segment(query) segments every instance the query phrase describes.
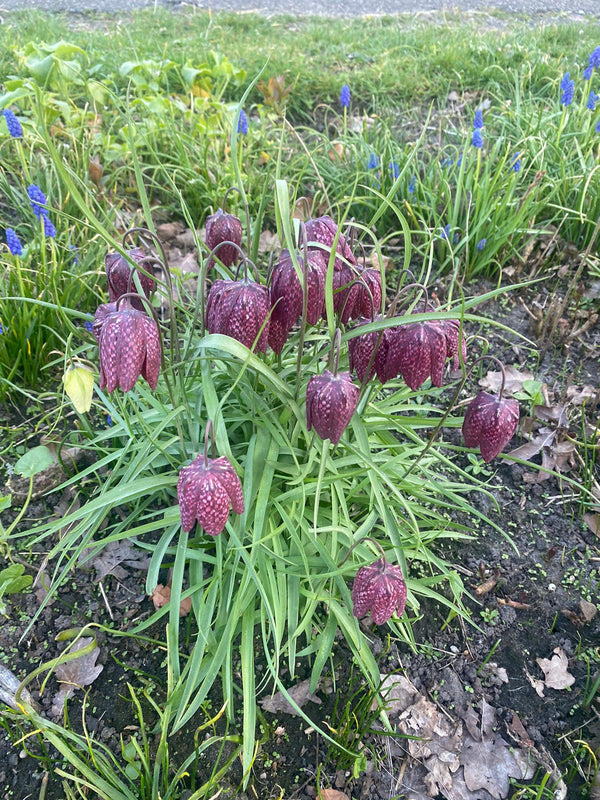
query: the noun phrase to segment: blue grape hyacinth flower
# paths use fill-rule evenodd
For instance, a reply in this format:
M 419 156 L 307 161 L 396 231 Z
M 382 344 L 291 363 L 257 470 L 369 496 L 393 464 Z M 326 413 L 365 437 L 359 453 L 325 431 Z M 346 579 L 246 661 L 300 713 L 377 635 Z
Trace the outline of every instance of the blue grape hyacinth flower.
M 393 161 L 389 163 L 389 167 L 388 167 L 393 179 L 396 180 L 399 176 L 400 172 L 400 168 L 397 162 Z
M 6 242 L 10 252 L 14 256 L 22 256 L 22 244 L 18 236 L 15 231 L 11 228 L 7 228 L 5 232 L 5 236 Z
M 481 109 L 477 109 L 475 113 L 473 124 L 473 129 L 481 129 L 484 127 L 483 114 Z
M 32 184 L 27 187 L 27 192 L 30 199 L 30 204 L 36 216 L 39 218 L 48 214 L 47 209 L 43 207 L 47 202 L 46 196 L 39 186 Z
M 590 91 L 586 106 L 590 111 L 594 111 L 597 102 L 600 98 L 594 91 Z
M 476 246 L 479 251 L 482 251 L 484 248 L 486 244 L 486 238 L 482 238 L 479 242 L 477 242 Z
M 449 242 L 450 232 L 450 224 L 446 224 L 444 227 L 440 228 L 440 237 L 445 240 Z
M 600 45 L 594 49 L 589 58 L 589 66 L 593 68 L 600 68 Z
M 481 132 L 481 130 L 477 128 L 473 130 L 472 140 L 472 144 L 475 148 L 480 149 L 483 147 L 483 138 Z
M 375 153 L 371 153 L 369 159 L 367 166 L 369 170 L 378 168 L 380 163 L 379 158 Z
M 583 74 L 583 79 L 586 81 L 590 80 L 592 76 L 594 67 L 590 66 L 589 66 L 584 69 Z
M 241 108 L 238 121 L 237 132 L 243 134 L 248 134 L 248 120 L 244 110 Z
M 4 109 L 3 114 L 6 120 L 8 131 L 11 137 L 16 139 L 23 137 L 23 130 L 21 124 L 16 116 L 12 110 L 8 109 Z
M 414 194 L 416 189 L 416 176 L 413 175 L 409 183 L 408 187 L 408 191 L 410 194 Z
M 521 152 L 517 151 L 512 158 L 510 167 L 513 172 L 517 173 L 520 171 L 521 167 L 520 153 Z
M 47 215 L 42 215 L 43 222 L 44 234 L 46 238 L 54 238 L 56 235 L 56 229 L 55 227 Z
M 575 82 L 570 79 L 570 73 L 566 72 L 563 77 L 559 88 L 562 90 L 561 103 L 564 107 L 568 107 L 573 102 Z
M 596 125 L 595 130 L 598 133 L 600 133 L 600 121 L 599 119 Z
M 341 89 L 339 101 L 342 108 L 349 108 L 351 98 L 350 89 L 348 85 L 344 84 Z

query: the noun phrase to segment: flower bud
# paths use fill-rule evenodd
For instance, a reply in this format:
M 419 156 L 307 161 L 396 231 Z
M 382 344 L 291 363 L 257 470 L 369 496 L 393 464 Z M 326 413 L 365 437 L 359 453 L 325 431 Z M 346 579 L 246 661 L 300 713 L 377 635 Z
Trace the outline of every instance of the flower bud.
M 310 242 L 316 242 L 324 246 L 330 251 L 333 245 L 338 230 L 338 226 L 330 216 L 326 215 L 318 218 L 310 219 L 306 223 L 306 233 L 310 247 Z M 335 259 L 334 268 L 336 271 L 341 269 L 344 265 L 344 259 L 355 266 L 356 260 L 342 233 L 339 234 L 336 251 L 342 258 Z M 326 254 L 326 262 L 329 261 L 327 252 L 320 248 L 312 248 Z

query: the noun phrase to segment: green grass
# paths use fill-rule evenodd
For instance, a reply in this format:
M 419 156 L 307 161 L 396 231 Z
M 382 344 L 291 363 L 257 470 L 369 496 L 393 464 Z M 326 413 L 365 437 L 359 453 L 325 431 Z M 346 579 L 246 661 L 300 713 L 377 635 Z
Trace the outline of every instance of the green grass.
M 295 86 L 290 103 L 294 113 L 309 112 L 319 103 L 336 103 L 342 83 L 350 83 L 354 102 L 368 110 L 427 103 L 436 99 L 445 101 L 449 90 L 486 92 L 494 81 L 505 97 L 514 92 L 513 72 L 525 74 L 530 91 L 541 96 L 551 93 L 551 81 L 568 68 L 576 75 L 587 63 L 588 54 L 599 42 L 594 26 L 577 23 L 533 27 L 529 22 L 478 16 L 479 25 L 459 16 L 439 18 L 439 23 L 405 16 L 351 20 L 279 17 L 267 19 L 259 15 L 212 14 L 189 10 L 183 15 L 163 11 L 140 13 L 132 17 L 100 17 L 74 23 L 58 15 L 47 16 L 38 12 L 23 12 L 11 15 L 0 30 L 0 77 L 14 73 L 17 64 L 12 49 L 32 40 L 51 42 L 65 39 L 84 48 L 98 74 L 116 72 L 122 61 L 165 58 L 180 62 L 203 60 L 207 51 L 216 50 L 247 70 L 249 78 L 258 72 L 269 57 L 269 74 L 284 74 Z M 232 89 L 227 96 L 238 99 Z M 260 99 L 255 90 L 252 100 Z

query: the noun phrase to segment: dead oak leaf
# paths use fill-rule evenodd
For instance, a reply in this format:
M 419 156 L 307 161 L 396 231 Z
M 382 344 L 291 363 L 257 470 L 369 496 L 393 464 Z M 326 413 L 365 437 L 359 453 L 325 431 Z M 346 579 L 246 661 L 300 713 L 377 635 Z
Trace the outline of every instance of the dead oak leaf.
M 553 650 L 554 654 L 551 659 L 543 659 L 537 658 L 536 661 L 544 673 L 545 677 L 544 683 L 547 688 L 552 688 L 558 690 L 566 689 L 575 682 L 575 677 L 567 671 L 568 663 L 568 659 L 566 654 L 562 648 L 558 647 Z
M 168 604 L 171 598 L 171 586 L 169 585 L 163 586 L 162 584 L 158 584 L 150 595 L 156 610 Z M 190 613 L 192 601 L 190 596 L 181 600 L 180 602 L 179 617 L 187 616 Z
M 524 382 L 534 380 L 533 374 L 528 371 L 520 371 L 514 366 L 505 366 L 505 372 L 506 378 L 505 382 L 504 393 L 507 396 L 512 396 L 515 392 L 522 391 Z M 494 393 L 498 392 L 502 383 L 502 372 L 489 371 L 486 376 L 479 381 L 479 385 L 484 389 Z
M 496 800 L 504 800 L 508 795 L 510 788 L 510 778 L 522 779 L 527 772 L 527 765 L 522 755 L 508 746 L 499 736 L 492 740 L 467 741 L 459 757 L 464 770 L 464 778 L 467 788 L 471 791 L 485 790 Z
M 297 715 L 297 711 L 282 692 L 280 690 L 271 696 L 264 697 L 259 701 L 261 706 L 264 710 L 274 714 L 283 713 Z M 298 707 L 301 708 L 308 702 L 313 702 L 321 705 L 321 699 L 315 694 L 310 692 L 310 680 L 306 679 L 287 689 L 287 693 Z

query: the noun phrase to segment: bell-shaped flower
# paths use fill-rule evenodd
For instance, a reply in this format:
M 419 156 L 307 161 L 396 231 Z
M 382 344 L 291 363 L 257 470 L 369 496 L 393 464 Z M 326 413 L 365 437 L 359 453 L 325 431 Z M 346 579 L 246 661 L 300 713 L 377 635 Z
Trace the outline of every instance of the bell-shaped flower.
M 208 217 L 205 226 L 205 242 L 210 251 L 223 242 L 232 242 L 239 247 L 242 241 L 242 224 L 239 218 L 218 208 L 216 213 Z M 215 255 L 225 266 L 230 267 L 237 264 L 239 259 L 239 252 L 237 248 L 230 245 L 224 245 L 217 250 Z M 211 258 L 208 268 L 212 267 L 216 262 Z
M 138 292 L 137 287 L 132 275 L 132 268 L 128 260 L 119 253 L 108 253 L 105 258 L 105 264 L 109 293 L 109 300 L 114 303 L 123 295 L 129 292 Z M 139 280 L 144 294 L 149 300 L 155 288 L 155 281 L 150 277 L 138 271 Z M 146 272 L 150 271 L 143 263 L 146 256 L 143 250 L 139 248 L 133 248 L 128 251 L 129 258 L 142 266 Z M 140 311 L 145 311 L 144 301 L 136 298 L 130 298 L 131 306 Z
M 225 526 L 231 507 L 236 514 L 244 513 L 244 500 L 241 482 L 230 462 L 224 457 L 209 459 L 204 455 L 199 455 L 192 463 L 180 470 L 177 487 L 178 499 L 180 510 L 181 524 L 184 531 L 191 531 L 197 521 L 207 534 L 215 536 L 221 533 Z
M 460 366 L 459 345 L 462 352 L 462 359 L 463 363 L 466 361 L 467 351 L 464 328 L 461 333 L 459 320 L 450 319 L 448 320 L 443 320 L 443 324 L 447 345 L 447 350 L 446 354 L 447 358 L 453 358 L 453 369 L 456 370 Z
M 359 316 L 357 306 L 357 302 L 360 298 L 361 284 L 357 277 L 356 271 L 351 266 L 343 265 L 341 269 L 333 272 L 333 303 L 334 311 L 339 315 L 341 324 L 346 324 L 349 320 Z M 369 305 L 369 315 L 371 313 Z
M 114 301 L 109 303 L 101 304 L 96 310 L 92 326 L 92 333 L 99 342 L 100 333 L 103 323 L 108 315 L 117 311 L 117 305 Z
M 349 340 L 348 344 L 350 369 L 355 372 L 360 381 L 370 380 L 376 373 L 385 375 L 386 356 L 390 329 L 385 329 L 381 332 L 373 332 L 360 335 Z M 360 318 L 357 323 L 356 327 L 362 326 L 381 319 L 379 315 L 375 320 Z M 365 378 L 370 363 L 368 378 Z M 372 359 L 375 348 L 377 348 L 374 359 Z
M 330 439 L 333 444 L 337 445 L 355 410 L 358 402 L 360 390 L 358 385 L 354 384 L 349 372 L 335 374 L 326 369 L 321 375 L 313 376 L 308 383 L 306 395 L 306 404 L 307 426 L 309 431 L 313 428 L 322 439 Z
M 471 447 L 479 446 L 482 458 L 487 463 L 499 454 L 514 435 L 517 429 L 519 420 L 519 407 L 517 399 L 501 398 L 484 391 L 480 391 L 471 402 L 467 408 L 463 423 L 462 430 L 466 446 Z
M 290 252 L 284 249 L 278 262 L 273 269 L 270 287 L 270 301 L 273 308 L 270 327 L 269 344 L 276 353 L 280 353 L 291 329 L 302 314 L 303 306 L 303 288 L 295 269 Z M 324 311 L 325 303 L 325 279 L 327 267 L 325 257 L 322 251 L 313 250 L 308 252 L 307 264 L 309 269 L 306 276 L 307 284 L 307 322 L 312 325 L 316 324 Z M 304 257 L 299 252 L 296 256 L 301 272 L 306 269 Z
M 321 217 L 308 220 L 305 225 L 308 242 L 316 242 L 324 246 L 330 251 L 333 246 L 338 230 L 338 226 L 330 216 L 326 215 Z M 334 270 L 341 270 L 344 264 L 344 259 L 355 266 L 356 260 L 344 236 L 340 233 L 338 239 L 336 251 L 342 258 L 336 258 L 334 262 Z M 327 263 L 329 259 L 327 253 L 323 248 L 313 248 L 320 252 L 325 253 Z
M 157 385 L 161 362 L 161 338 L 156 321 L 141 311 L 135 309 L 126 301 L 120 305 L 119 309 L 105 315 L 99 326 L 98 340 L 99 344 L 100 378 L 100 387 L 110 393 L 118 387 L 125 392 L 130 391 L 141 375 L 154 391 Z
M 209 332 L 228 335 L 251 349 L 258 336 L 257 349 L 262 352 L 266 352 L 268 344 L 270 295 L 267 287 L 251 281 L 216 280 L 209 291 L 206 312 L 206 325 Z
M 364 317 L 369 318 L 381 309 L 382 296 L 381 275 L 380 270 L 373 268 L 365 268 L 360 272 L 358 276 L 362 282 L 357 284 L 358 288 L 357 295 L 353 309 L 353 313 L 354 317 Z
M 390 564 L 384 557 L 368 565 L 360 568 L 355 577 L 351 594 L 354 616 L 358 618 L 363 616 L 370 611 L 374 624 L 382 625 L 395 613 L 400 617 L 405 610 L 407 595 L 407 588 L 400 567 Z
M 400 374 L 408 386 L 415 392 L 428 378 L 432 379 L 433 386 L 442 387 L 444 367 L 447 355 L 448 345 L 444 326 L 440 320 L 427 320 L 398 326 L 389 337 L 386 357 L 385 374 L 388 379 Z

